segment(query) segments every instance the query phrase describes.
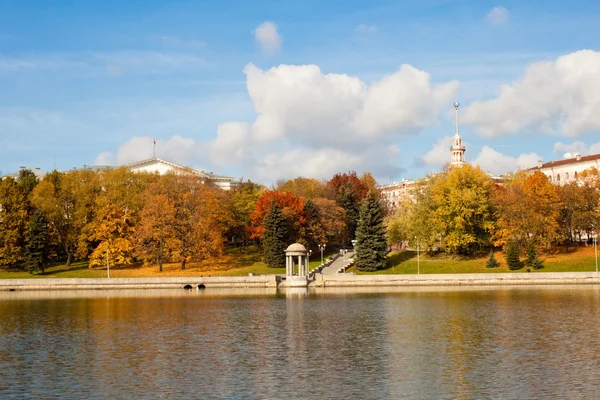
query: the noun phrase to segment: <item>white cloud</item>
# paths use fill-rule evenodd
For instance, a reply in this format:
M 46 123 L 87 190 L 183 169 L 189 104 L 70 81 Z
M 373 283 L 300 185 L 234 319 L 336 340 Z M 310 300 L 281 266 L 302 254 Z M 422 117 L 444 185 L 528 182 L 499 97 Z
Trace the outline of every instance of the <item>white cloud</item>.
M 139 137 L 137 136 L 130 139 L 119 147 L 116 156 L 109 152 L 103 152 L 98 155 L 96 159 L 96 164 L 101 165 L 110 165 L 112 164 L 121 165 L 152 158 L 154 146 L 152 137 Z M 177 163 L 185 165 L 197 155 L 200 151 L 199 144 L 193 139 L 183 137 L 176 135 L 168 140 L 156 140 L 156 157 Z
M 492 137 L 525 131 L 530 131 L 549 134 L 560 134 L 573 137 L 600 129 L 600 95 L 600 73 L 600 53 L 589 50 L 581 50 L 558 58 L 554 61 L 535 63 L 528 67 L 523 77 L 509 85 L 503 85 L 497 98 L 481 102 L 475 102 L 466 108 L 463 118 L 463 122 L 475 125 L 482 135 Z
M 508 22 L 509 16 L 509 11 L 504 7 L 500 6 L 496 6 L 486 14 L 485 19 L 487 23 L 493 26 L 497 26 L 502 25 Z
M 261 24 L 253 31 L 255 39 L 260 46 L 263 51 L 270 52 L 274 52 L 279 50 L 281 46 L 282 39 L 278 32 L 278 28 L 276 24 L 270 21 L 266 21 Z
M 316 65 L 283 65 L 264 71 L 249 63 L 245 69 L 248 91 L 257 114 L 254 123 L 228 122 L 219 126 L 216 138 L 208 146 L 209 156 L 216 164 L 236 163 L 244 168 L 248 175 L 262 181 L 298 175 L 324 177 L 333 172 L 362 169 L 381 172 L 381 176 L 397 175 L 398 169 L 392 165 L 400 150 L 397 146 L 398 138 L 426 127 L 437 124 L 440 111 L 451 106 L 458 83 L 454 81 L 435 85 L 431 83 L 429 75 L 409 65 L 403 65 L 396 71 L 368 85 L 356 77 L 343 74 L 323 74 Z
M 488 146 L 483 146 L 480 152 L 476 158 L 472 163 L 474 165 L 478 165 L 485 171 L 500 175 L 509 172 L 513 172 L 519 169 L 524 169 L 534 167 L 541 158 L 540 156 L 535 153 L 522 154 L 515 158 L 501 153 Z
M 452 144 L 452 136 L 446 136 L 448 137 L 441 138 L 436 142 L 431 150 L 425 154 L 423 158 L 423 162 L 427 165 L 436 166 L 441 166 L 449 162 L 450 162 L 450 152 L 449 150 Z
M 589 146 L 581 141 L 576 141 L 572 143 L 567 144 L 560 142 L 556 142 L 554 145 L 554 152 L 557 156 L 561 157 L 567 153 L 574 154 L 578 153 L 584 156 L 587 155 L 600 153 L 600 142 L 593 144 Z

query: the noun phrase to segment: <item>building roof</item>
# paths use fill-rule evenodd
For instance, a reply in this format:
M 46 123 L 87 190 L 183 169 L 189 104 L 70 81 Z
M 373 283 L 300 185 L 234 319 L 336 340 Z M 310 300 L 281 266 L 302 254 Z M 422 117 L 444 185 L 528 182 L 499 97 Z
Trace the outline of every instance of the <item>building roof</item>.
M 189 167 L 183 166 L 155 157 L 125 165 L 125 167 L 130 168 L 142 167 L 153 164 L 157 163 L 161 163 L 175 169 L 181 170 L 185 172 L 207 178 L 214 181 L 218 180 L 227 181 L 231 181 L 234 179 L 233 177 L 216 175 L 211 172 L 198 171 Z
M 571 158 L 560 160 L 554 161 L 550 161 L 542 164 L 541 167 L 535 167 L 529 169 L 534 170 L 542 168 L 548 168 L 573 164 L 588 162 L 598 160 L 600 160 L 600 154 L 593 154 L 595 155 L 582 156 L 578 156 Z
M 307 252 L 307 250 L 304 245 L 303 245 L 299 243 L 296 243 L 289 245 L 285 252 Z
M 34 168 L 20 167 L 20 170 L 28 170 L 32 171 L 38 180 L 39 180 L 43 179 L 46 175 L 47 173 L 43 171 L 39 168 Z M 15 179 L 18 179 L 20 172 L 21 171 L 13 173 L 4 176 L 3 178 L 11 177 Z

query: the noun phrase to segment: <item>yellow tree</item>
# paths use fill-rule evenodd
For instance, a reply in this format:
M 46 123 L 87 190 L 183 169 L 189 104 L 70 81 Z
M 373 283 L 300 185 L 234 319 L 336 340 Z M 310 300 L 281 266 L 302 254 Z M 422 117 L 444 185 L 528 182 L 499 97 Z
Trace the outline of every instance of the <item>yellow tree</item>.
M 492 204 L 491 200 L 494 184 L 490 177 L 477 167 L 466 165 L 453 168 L 432 178 L 432 183 L 431 191 L 434 204 L 434 215 L 441 230 L 444 234 L 445 247 L 448 252 L 460 254 L 468 254 L 478 249 L 489 245 L 490 239 L 490 232 L 494 222 Z
M 17 181 L 9 177 L 0 180 L 0 266 L 12 268 L 18 266 L 22 263 L 24 255 L 25 236 L 28 220 L 27 198 L 26 193 L 22 190 Z
M 134 258 L 134 226 L 138 223 L 139 213 L 143 206 L 141 195 L 147 184 L 157 179 L 158 175 L 131 172 L 124 167 L 100 172 L 98 177 L 101 190 L 96 198 L 94 219 L 86 225 L 84 235 L 85 239 L 93 249 L 89 257 L 91 266 L 106 264 L 107 258 L 111 265 L 118 265 L 131 263 Z
M 556 186 L 550 183 L 547 177 L 539 171 L 535 171 L 532 175 L 522 172 L 517 173 L 512 181 L 508 182 L 504 188 L 498 190 L 495 200 L 498 219 L 495 226 L 493 236 L 495 245 L 505 246 L 512 241 L 517 241 L 523 248 L 531 242 L 546 248 L 560 237 L 558 220 L 561 205 Z
M 177 242 L 174 229 L 176 218 L 176 213 L 174 204 L 165 194 L 161 193 L 157 183 L 152 183 L 142 195 L 144 206 L 140 212 L 139 221 L 135 228 L 136 252 L 145 262 L 152 260 L 158 265 L 160 273 L 163 271 L 163 262 L 170 259 L 170 255 L 177 247 Z

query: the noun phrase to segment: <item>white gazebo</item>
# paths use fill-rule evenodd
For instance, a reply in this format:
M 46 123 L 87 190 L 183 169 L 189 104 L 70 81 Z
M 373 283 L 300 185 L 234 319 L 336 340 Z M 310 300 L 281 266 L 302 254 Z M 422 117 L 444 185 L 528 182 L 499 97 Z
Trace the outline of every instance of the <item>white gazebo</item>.
M 298 276 L 299 277 L 308 277 L 308 250 L 302 244 L 298 243 L 294 243 L 289 246 L 285 251 L 286 255 L 286 277 Z M 296 271 L 296 264 L 297 266 L 297 274 Z

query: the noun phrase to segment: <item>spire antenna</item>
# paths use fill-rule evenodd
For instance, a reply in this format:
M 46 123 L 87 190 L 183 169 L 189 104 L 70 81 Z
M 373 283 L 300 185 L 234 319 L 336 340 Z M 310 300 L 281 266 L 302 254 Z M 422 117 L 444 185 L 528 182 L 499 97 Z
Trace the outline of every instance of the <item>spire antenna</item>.
M 459 132 L 458 113 L 458 109 L 460 104 L 459 102 L 455 102 L 454 104 L 455 112 L 455 135 L 458 136 L 459 136 Z

